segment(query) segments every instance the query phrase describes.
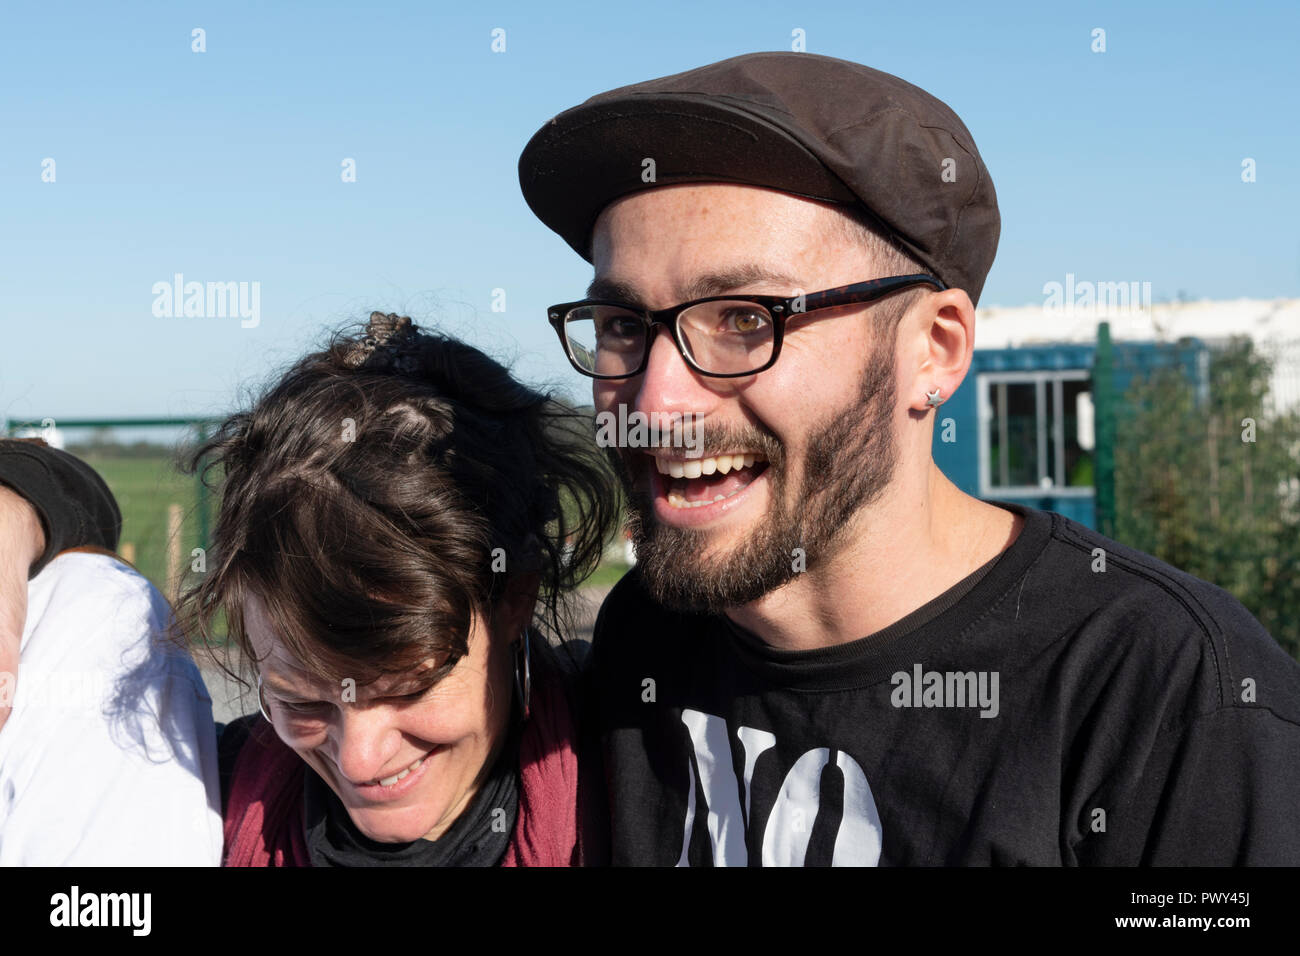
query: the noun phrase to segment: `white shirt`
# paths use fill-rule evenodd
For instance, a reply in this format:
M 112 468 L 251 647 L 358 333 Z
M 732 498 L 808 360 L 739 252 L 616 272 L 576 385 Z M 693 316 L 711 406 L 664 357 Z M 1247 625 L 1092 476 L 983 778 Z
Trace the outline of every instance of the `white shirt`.
M 72 553 L 57 557 L 29 582 L 27 615 L 11 714 L 0 732 L 0 865 L 136 866 L 219 865 L 223 846 L 215 732 L 209 695 L 191 658 L 165 640 L 172 612 L 164 597 L 140 574 L 104 554 Z

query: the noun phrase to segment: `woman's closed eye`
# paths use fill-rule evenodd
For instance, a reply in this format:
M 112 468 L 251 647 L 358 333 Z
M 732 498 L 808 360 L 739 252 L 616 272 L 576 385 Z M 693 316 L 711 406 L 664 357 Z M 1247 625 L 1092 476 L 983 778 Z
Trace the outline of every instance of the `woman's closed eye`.
M 322 717 L 331 709 L 337 706 L 337 702 L 317 700 L 297 699 L 287 699 L 280 697 L 276 702 L 282 706 L 287 714 L 300 717 Z M 373 697 L 371 702 L 384 702 L 401 706 L 415 704 L 426 698 L 432 689 L 433 684 L 426 688 L 402 694 L 391 694 Z M 345 699 L 345 703 L 354 703 Z
M 323 709 L 333 706 L 325 701 L 290 701 L 282 700 L 281 702 L 287 711 L 297 714 L 313 714 L 320 713 Z
M 332 703 L 321 701 L 281 701 L 287 711 L 294 714 L 309 715 L 317 715 L 334 706 Z M 418 691 L 407 694 L 389 696 L 381 699 L 387 702 L 401 704 L 410 704 L 417 703 L 426 696 L 427 691 Z

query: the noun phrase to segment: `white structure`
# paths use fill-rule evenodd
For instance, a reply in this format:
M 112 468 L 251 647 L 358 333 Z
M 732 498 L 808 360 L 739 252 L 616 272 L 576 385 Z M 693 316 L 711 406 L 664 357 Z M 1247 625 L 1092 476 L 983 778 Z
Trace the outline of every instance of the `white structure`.
M 1258 349 L 1275 360 L 1271 392 L 1274 412 L 1300 406 L 1300 299 L 1241 299 L 1218 301 L 1208 300 L 1137 305 L 1082 306 L 1069 303 L 1059 306 L 992 307 L 977 309 L 975 349 L 1011 348 L 1024 345 L 1063 342 L 1094 343 L 1099 322 L 1109 321 L 1112 341 L 1147 341 L 1174 342 L 1185 337 L 1195 337 L 1212 347 L 1224 344 L 1232 335 L 1249 335 Z
M 27 438 L 39 438 L 44 440 L 46 444 L 56 449 L 63 450 L 65 446 L 65 440 L 64 433 L 52 424 L 39 428 L 28 428 L 16 429 L 11 437 L 20 439 Z M 0 438 L 4 433 L 0 432 Z

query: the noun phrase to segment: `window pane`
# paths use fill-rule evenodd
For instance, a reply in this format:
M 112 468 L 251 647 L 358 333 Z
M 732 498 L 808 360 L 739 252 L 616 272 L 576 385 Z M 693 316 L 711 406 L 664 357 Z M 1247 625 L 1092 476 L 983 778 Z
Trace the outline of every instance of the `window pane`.
M 1063 483 L 1071 487 L 1091 487 L 1094 483 L 1092 450 L 1084 448 L 1084 444 L 1091 445 L 1091 382 L 1086 380 L 1067 380 L 1062 383 L 1064 396 L 1064 468 Z
M 1035 382 L 990 383 L 989 390 L 991 414 L 989 424 L 990 469 L 990 484 L 995 487 L 1038 486 L 1038 428 Z
M 1042 422 L 1044 440 L 1043 445 L 1047 458 L 1045 472 L 1039 481 L 1040 487 L 1048 489 L 1059 483 L 1058 475 L 1058 462 L 1056 454 L 1060 429 L 1056 405 L 1057 381 L 1050 379 L 1043 382 L 1042 398 L 1045 404 Z

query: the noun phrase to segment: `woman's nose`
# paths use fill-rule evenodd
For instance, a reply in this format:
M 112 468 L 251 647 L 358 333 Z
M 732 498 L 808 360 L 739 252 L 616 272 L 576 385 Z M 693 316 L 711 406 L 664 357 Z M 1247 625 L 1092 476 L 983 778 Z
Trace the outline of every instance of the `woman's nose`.
M 346 779 L 355 784 L 368 783 L 396 770 L 391 764 L 401 748 L 402 734 L 396 726 L 394 709 L 385 705 L 362 705 L 347 703 L 342 705 L 342 718 L 336 725 L 336 760 L 340 771 Z

